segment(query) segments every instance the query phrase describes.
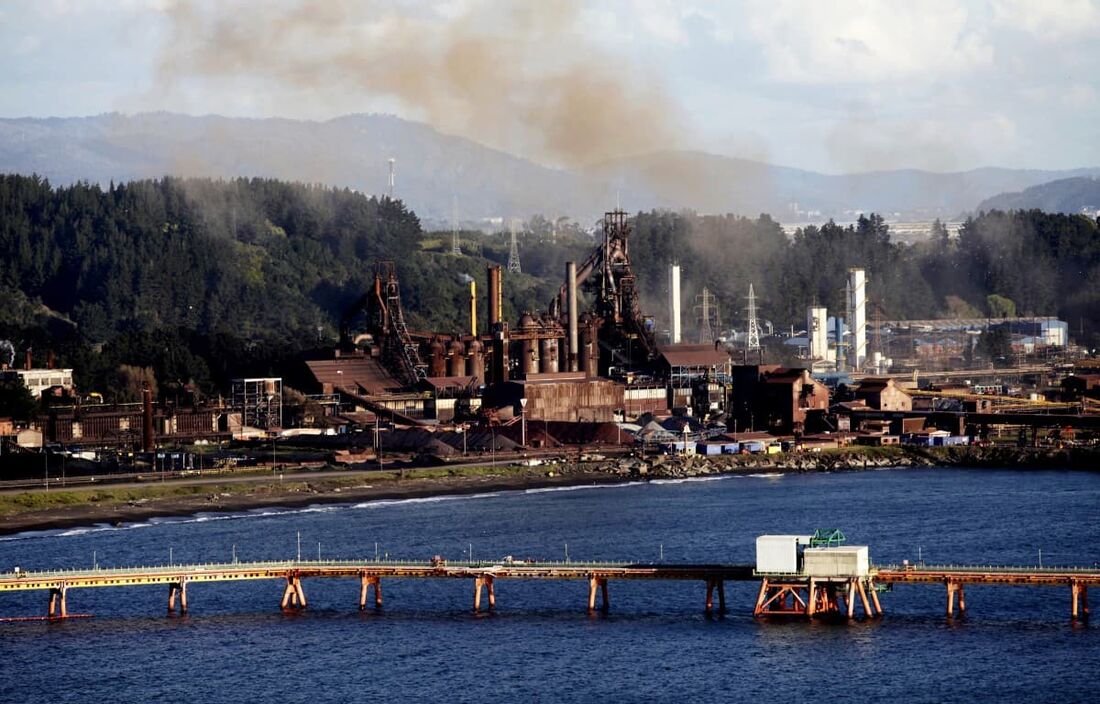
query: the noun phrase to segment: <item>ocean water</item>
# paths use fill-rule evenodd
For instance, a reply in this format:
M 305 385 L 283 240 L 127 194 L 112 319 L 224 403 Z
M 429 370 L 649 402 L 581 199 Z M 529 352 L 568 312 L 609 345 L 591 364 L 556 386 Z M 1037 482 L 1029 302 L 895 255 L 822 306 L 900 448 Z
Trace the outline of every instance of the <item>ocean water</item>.
M 948 621 L 942 586 L 902 586 L 883 594 L 884 619 L 842 624 L 755 621 L 751 615 L 757 584 L 727 583 L 728 614 L 707 616 L 702 583 L 610 582 L 610 612 L 586 614 L 587 583 L 497 581 L 497 611 L 473 614 L 470 580 L 384 580 L 385 608 L 358 613 L 355 580 L 305 580 L 309 609 L 287 616 L 277 608 L 283 585 L 276 581 L 189 585 L 190 615 L 166 618 L 164 587 L 69 590 L 69 609 L 95 618 L 55 622 L 0 623 L 0 702 L 457 701 L 914 701 L 1095 701 L 1100 663 L 1100 622 L 1071 624 L 1068 588 L 967 587 L 967 617 Z M 856 473 L 732 477 L 706 481 L 671 481 L 214 514 L 0 537 L 0 566 L 32 568 L 123 565 L 273 559 L 324 557 L 467 558 L 595 559 L 682 562 L 752 562 L 755 535 L 840 527 L 853 544 L 867 544 L 877 564 L 922 558 L 929 563 L 1038 564 L 1100 564 L 1100 473 L 1016 470 L 899 469 Z M 40 615 L 45 611 L 46 593 L 0 593 L 0 616 Z

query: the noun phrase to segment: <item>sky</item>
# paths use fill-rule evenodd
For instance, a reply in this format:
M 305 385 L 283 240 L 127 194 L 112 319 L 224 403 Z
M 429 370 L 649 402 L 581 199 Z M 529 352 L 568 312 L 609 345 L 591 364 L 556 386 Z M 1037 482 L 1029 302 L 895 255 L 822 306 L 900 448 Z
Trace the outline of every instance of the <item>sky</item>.
M 396 114 L 555 166 L 572 166 L 661 149 L 692 149 L 832 173 L 904 168 L 954 171 L 986 166 L 1052 169 L 1100 166 L 1100 0 L 881 0 L 578 1 L 446 0 L 431 3 L 406 0 L 286 0 L 223 2 L 200 0 L 0 0 L 0 117 L 39 117 L 161 110 L 198 114 L 323 120 L 349 113 L 379 112 Z

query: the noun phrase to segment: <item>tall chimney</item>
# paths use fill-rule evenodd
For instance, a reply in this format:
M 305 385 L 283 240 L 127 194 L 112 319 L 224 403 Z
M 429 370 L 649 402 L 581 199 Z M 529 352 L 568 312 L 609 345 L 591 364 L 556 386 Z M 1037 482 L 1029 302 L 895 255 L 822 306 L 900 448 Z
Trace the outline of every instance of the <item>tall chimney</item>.
M 142 436 L 143 450 L 146 452 L 151 452 L 155 449 L 153 421 L 153 410 L 152 391 L 148 384 L 145 384 L 143 390 L 143 415 Z
M 53 350 L 48 350 L 47 357 L 46 368 L 51 370 L 55 368 L 56 359 L 55 354 Z
M 471 281 L 469 285 L 470 297 L 470 335 L 476 338 L 477 334 L 477 314 L 476 281 Z
M 32 348 L 28 347 L 25 352 L 25 356 L 24 367 L 25 370 L 31 370 L 33 367 Z
M 849 324 L 849 329 L 851 334 L 849 351 L 850 365 L 853 370 L 861 370 L 867 355 L 867 335 L 866 312 L 867 293 L 866 288 L 866 277 L 864 269 L 858 268 L 851 268 L 849 272 L 848 286 L 850 299 L 849 306 L 851 313 Z
M 670 342 L 678 345 L 681 341 L 681 311 L 680 288 L 680 277 L 681 269 L 679 264 L 671 264 L 669 271 L 669 305 L 670 327 Z
M 579 350 L 578 333 L 578 297 L 576 277 L 576 261 L 567 261 L 566 266 L 567 300 L 568 316 L 568 334 L 567 367 L 568 371 L 574 372 L 578 370 L 578 354 Z
M 498 297 L 498 291 L 500 275 L 500 266 L 489 266 L 487 270 L 488 278 L 488 322 L 491 330 L 501 319 L 500 300 Z

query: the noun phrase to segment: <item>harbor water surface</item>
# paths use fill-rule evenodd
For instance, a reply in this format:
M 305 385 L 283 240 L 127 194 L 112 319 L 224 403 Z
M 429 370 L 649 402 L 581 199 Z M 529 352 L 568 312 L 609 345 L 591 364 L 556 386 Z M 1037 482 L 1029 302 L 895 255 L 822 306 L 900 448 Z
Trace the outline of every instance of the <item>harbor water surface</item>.
M 495 613 L 472 613 L 472 580 L 384 580 L 384 608 L 359 612 L 356 580 L 305 580 L 309 608 L 288 616 L 277 608 L 283 585 L 274 581 L 190 585 L 190 615 L 166 617 L 166 588 L 70 589 L 69 610 L 95 618 L 53 622 L 0 623 L 0 702 L 474 701 L 921 701 L 1094 701 L 1100 662 L 1100 620 L 1071 624 L 1069 588 L 969 587 L 966 618 L 946 619 L 941 586 L 901 586 L 882 595 L 885 619 L 841 624 L 755 621 L 751 616 L 757 584 L 727 584 L 728 614 L 707 616 L 702 583 L 610 582 L 610 613 L 586 613 L 587 583 L 498 581 Z M 451 559 L 626 560 L 640 562 L 752 562 L 756 535 L 840 527 L 852 544 L 868 544 L 875 564 L 902 562 L 1095 566 L 1100 560 L 1100 473 L 1020 470 L 901 469 L 839 474 L 771 475 L 559 489 L 206 515 L 0 537 L 0 569 L 34 569 L 250 560 L 379 557 L 425 559 L 437 553 Z M 0 617 L 45 613 L 46 593 L 0 593 Z

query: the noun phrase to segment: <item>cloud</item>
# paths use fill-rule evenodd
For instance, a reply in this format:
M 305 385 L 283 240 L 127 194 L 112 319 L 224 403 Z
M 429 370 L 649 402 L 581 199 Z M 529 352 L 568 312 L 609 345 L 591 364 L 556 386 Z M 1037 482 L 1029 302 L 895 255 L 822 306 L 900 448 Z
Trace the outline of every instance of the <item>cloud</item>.
M 1071 37 L 1095 35 L 1100 23 L 1100 3 L 1094 0 L 992 0 L 993 20 L 999 27 L 1015 29 L 1045 40 L 1064 40 Z

